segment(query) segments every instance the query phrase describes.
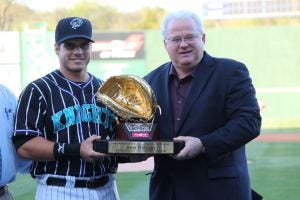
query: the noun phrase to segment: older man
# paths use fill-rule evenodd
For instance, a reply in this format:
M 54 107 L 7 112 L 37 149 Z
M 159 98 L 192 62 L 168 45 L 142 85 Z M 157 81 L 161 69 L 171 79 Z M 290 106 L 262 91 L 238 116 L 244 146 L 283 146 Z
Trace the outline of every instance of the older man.
M 204 49 L 206 37 L 200 18 L 195 14 L 189 11 L 177 11 L 166 16 L 161 26 L 164 45 L 171 61 L 160 66 L 145 77 L 155 92 L 158 103 L 162 109 L 162 115 L 157 117 L 159 135 L 161 140 L 169 140 L 184 141 L 185 147 L 175 156 L 155 156 L 155 165 L 150 184 L 150 200 L 162 199 L 167 200 L 179 200 L 183 199 L 194 200 L 250 200 L 252 197 L 245 150 L 245 145 L 260 134 L 261 120 L 258 103 L 255 94 L 255 90 L 247 69 L 243 63 L 231 59 L 211 57 Z

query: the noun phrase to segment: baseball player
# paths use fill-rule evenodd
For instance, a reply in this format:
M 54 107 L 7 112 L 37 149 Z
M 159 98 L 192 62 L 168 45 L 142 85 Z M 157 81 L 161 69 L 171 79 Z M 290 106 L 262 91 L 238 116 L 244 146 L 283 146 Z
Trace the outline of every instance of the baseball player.
M 92 27 L 89 20 L 77 17 L 68 17 L 60 20 L 56 26 L 55 35 L 55 50 L 60 64 L 58 69 L 30 83 L 21 94 L 19 100 L 16 119 L 14 141 L 18 154 L 34 161 L 31 167 L 31 176 L 36 179 L 38 183 L 35 200 L 49 200 L 74 199 L 78 200 L 109 199 L 114 200 L 119 198 L 118 192 L 113 174 L 117 168 L 116 158 L 94 151 L 92 147 L 95 139 L 105 139 L 114 138 L 114 114 L 104 106 L 96 102 L 96 92 L 103 82 L 86 71 L 90 59 L 92 39 Z

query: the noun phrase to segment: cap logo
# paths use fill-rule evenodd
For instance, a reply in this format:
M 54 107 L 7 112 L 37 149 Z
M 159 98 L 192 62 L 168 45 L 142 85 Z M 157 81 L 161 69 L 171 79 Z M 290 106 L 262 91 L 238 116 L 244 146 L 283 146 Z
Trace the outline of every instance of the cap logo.
M 80 18 L 75 18 L 71 20 L 70 24 L 72 28 L 72 29 L 76 29 L 80 27 L 83 23 L 83 20 Z

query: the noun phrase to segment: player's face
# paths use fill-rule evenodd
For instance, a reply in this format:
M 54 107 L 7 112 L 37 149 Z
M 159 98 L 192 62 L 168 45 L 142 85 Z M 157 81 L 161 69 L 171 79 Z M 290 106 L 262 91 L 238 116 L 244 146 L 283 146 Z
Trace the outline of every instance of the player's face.
M 195 24 L 191 19 L 181 19 L 179 20 L 175 20 L 170 22 L 167 28 L 168 35 L 164 42 L 165 47 L 172 62 L 175 68 L 193 68 L 199 63 L 203 56 L 204 47 L 205 39 L 205 34 L 201 33 L 196 29 Z
M 90 60 L 91 51 L 91 47 L 92 45 L 90 41 L 83 39 L 70 39 L 72 40 L 67 40 L 60 44 L 56 44 L 55 49 L 57 55 L 59 59 L 60 66 L 60 70 L 65 71 L 69 73 L 75 73 L 86 72 L 87 70 L 87 66 Z

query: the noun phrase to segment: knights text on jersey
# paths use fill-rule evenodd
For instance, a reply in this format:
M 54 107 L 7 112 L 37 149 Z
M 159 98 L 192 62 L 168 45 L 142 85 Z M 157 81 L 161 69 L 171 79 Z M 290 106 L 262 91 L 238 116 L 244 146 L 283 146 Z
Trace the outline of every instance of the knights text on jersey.
M 29 84 L 24 90 L 20 96 L 16 120 L 15 135 L 39 136 L 51 141 L 61 143 L 80 143 L 92 135 L 99 135 L 104 139 L 114 138 L 114 123 L 115 115 L 107 107 L 96 102 L 96 92 L 103 81 L 90 74 L 90 80 L 84 83 L 75 83 L 67 79 L 57 70 L 55 70 L 47 75 Z M 34 162 L 31 172 L 33 176 L 45 174 L 51 174 L 67 176 L 88 177 L 100 176 L 116 172 L 116 157 L 107 157 L 93 163 L 86 162 L 82 159 L 76 159 L 63 161 L 41 162 Z

